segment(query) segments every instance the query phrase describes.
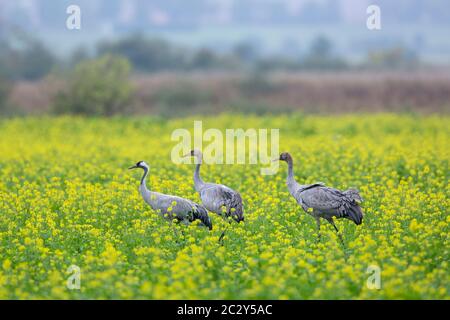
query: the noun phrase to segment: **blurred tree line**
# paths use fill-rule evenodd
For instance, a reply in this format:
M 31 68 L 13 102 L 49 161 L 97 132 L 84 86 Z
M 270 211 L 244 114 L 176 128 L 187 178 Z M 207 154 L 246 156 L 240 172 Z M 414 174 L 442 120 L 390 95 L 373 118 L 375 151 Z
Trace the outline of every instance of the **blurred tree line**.
M 5 37 L 0 39 L 0 75 L 11 80 L 23 80 L 21 79 L 33 80 L 38 79 L 48 74 L 53 67 L 58 62 L 50 50 L 40 41 L 24 33 L 15 33 L 15 37 L 8 39 Z
M 374 53 L 369 51 L 365 62 L 361 64 L 353 64 L 337 54 L 332 41 L 324 36 L 317 36 L 310 44 L 305 53 L 297 57 L 278 55 L 262 57 L 258 54 L 261 48 L 255 43 L 250 40 L 237 43 L 228 53 L 218 52 L 208 48 L 193 49 L 175 45 L 163 39 L 146 37 L 141 34 L 135 34 L 114 40 L 99 41 L 93 53 L 84 48 L 75 49 L 71 56 L 65 59 L 57 58 L 48 47 L 38 40 L 24 33 L 17 32 L 9 37 L 0 37 L 0 76 L 10 80 L 33 80 L 41 78 L 53 70 L 65 71 L 71 69 L 78 63 L 84 60 L 109 54 L 122 56 L 129 60 L 134 71 L 143 73 L 165 71 L 216 70 L 241 70 L 245 68 L 255 70 L 339 70 L 364 67 L 377 68 L 402 68 L 413 65 L 409 62 L 419 62 L 416 54 L 407 48 L 400 46 L 381 50 Z
M 368 53 L 366 61 L 358 65 L 351 64 L 335 52 L 333 43 L 325 36 L 318 36 L 310 45 L 306 53 L 298 57 L 274 56 L 260 57 L 258 45 L 250 41 L 239 42 L 231 51 L 223 54 L 207 48 L 194 49 L 178 46 L 162 39 L 150 38 L 137 34 L 114 40 L 99 42 L 93 53 L 83 48 L 78 48 L 66 59 L 57 58 L 42 42 L 24 33 L 16 32 L 11 38 L 0 37 L 0 113 L 10 109 L 7 98 L 14 81 L 39 79 L 49 74 L 55 74 L 67 81 L 67 90 L 58 94 L 54 100 L 53 110 L 58 113 L 70 113 L 100 115 L 110 115 L 126 111 L 130 103 L 133 90 L 128 81 L 131 71 L 138 73 L 147 73 L 165 71 L 223 70 L 228 71 L 247 71 L 250 76 L 242 85 L 243 90 L 249 94 L 260 89 L 267 90 L 268 83 L 264 78 L 264 72 L 279 70 L 288 71 L 312 70 L 317 71 L 331 70 L 336 71 L 356 68 L 379 69 L 394 69 L 410 68 L 418 65 L 419 59 L 415 53 L 402 47 L 388 49 Z M 195 94 L 187 86 L 180 86 L 160 93 L 161 106 L 172 105 L 189 100 L 193 103 L 209 101 L 208 94 L 203 92 Z

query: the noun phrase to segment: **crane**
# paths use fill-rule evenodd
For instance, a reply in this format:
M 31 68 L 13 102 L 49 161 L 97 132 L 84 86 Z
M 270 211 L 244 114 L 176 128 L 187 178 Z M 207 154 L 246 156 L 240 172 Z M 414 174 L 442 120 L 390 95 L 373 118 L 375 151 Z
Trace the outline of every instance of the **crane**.
M 241 195 L 236 191 L 222 184 L 206 183 L 202 180 L 199 173 L 202 162 L 202 153 L 198 150 L 192 150 L 187 156 L 191 156 L 196 157 L 197 161 L 194 173 L 194 183 L 195 189 L 199 194 L 205 208 L 221 216 L 229 217 L 231 216 L 236 222 L 244 221 L 244 215 Z
M 197 161 L 194 173 L 194 185 L 195 189 L 199 194 L 203 204 L 208 210 L 217 214 L 220 216 L 231 217 L 238 223 L 244 220 L 244 215 L 242 199 L 240 193 L 222 184 L 206 183 L 200 178 L 200 165 L 201 167 L 203 157 L 201 151 L 194 149 L 184 157 L 190 156 L 195 157 Z M 221 234 L 219 238 L 219 242 L 221 244 L 226 231 L 226 228 Z M 230 221 L 228 221 L 230 226 Z
M 338 229 L 334 222 L 333 218 L 345 218 L 351 220 L 357 225 L 362 224 L 363 214 L 360 204 L 363 200 L 356 189 L 351 189 L 343 191 L 333 188 L 327 187 L 322 183 L 317 183 L 305 185 L 301 185 L 295 180 L 293 170 L 293 161 L 292 157 L 289 153 L 285 152 L 280 154 L 280 158 L 273 160 L 285 161 L 288 165 L 287 187 L 290 193 L 296 200 L 303 210 L 315 218 L 320 237 L 320 218 L 324 219 L 330 223 L 338 234 L 341 241 L 343 242 Z
M 175 219 L 185 224 L 189 224 L 195 220 L 200 220 L 202 224 L 212 231 L 212 223 L 205 207 L 190 200 L 176 196 L 164 194 L 152 191 L 149 190 L 146 185 L 146 179 L 148 175 L 150 167 L 145 161 L 139 161 L 133 166 L 129 168 L 130 170 L 139 168 L 143 169 L 144 173 L 140 182 L 139 191 L 146 203 L 150 205 L 151 208 L 167 219 L 171 220 Z

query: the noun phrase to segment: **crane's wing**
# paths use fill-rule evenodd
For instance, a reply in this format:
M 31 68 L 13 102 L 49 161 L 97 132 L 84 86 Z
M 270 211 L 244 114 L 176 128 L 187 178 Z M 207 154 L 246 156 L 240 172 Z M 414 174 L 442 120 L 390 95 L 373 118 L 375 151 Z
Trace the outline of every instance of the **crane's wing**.
M 362 203 L 363 202 L 363 198 L 360 195 L 358 191 L 358 190 L 352 188 L 343 192 L 347 197 L 354 201 L 358 203 Z
M 242 209 L 242 199 L 239 193 L 223 185 L 214 184 L 209 184 L 200 191 L 200 196 L 205 207 L 209 210 L 218 214 L 224 213 L 224 209 L 227 215 L 231 213 L 230 210 L 234 207 L 236 214 L 241 215 L 243 210 Z
M 299 197 L 301 197 L 303 203 L 310 208 L 325 212 L 334 209 L 341 207 L 343 194 L 339 190 L 331 188 L 317 186 L 315 187 L 310 187 L 299 191 Z
M 355 195 L 351 193 L 350 194 L 333 188 L 325 187 L 320 186 L 320 187 L 311 188 L 307 189 L 302 192 L 299 192 L 299 196 L 306 207 L 325 213 L 330 213 L 334 214 L 338 217 L 348 218 L 358 224 L 362 223 L 363 214 L 361 209 L 353 197 Z

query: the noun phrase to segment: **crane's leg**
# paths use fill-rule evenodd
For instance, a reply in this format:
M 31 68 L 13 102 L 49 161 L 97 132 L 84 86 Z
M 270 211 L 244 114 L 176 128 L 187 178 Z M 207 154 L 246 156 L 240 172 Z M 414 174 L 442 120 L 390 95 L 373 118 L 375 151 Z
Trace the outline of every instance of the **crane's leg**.
M 218 242 L 223 246 L 223 239 L 225 235 L 225 233 L 231 225 L 231 221 L 229 219 L 228 221 L 229 225 L 225 228 L 219 238 Z
M 328 220 L 330 223 L 334 228 L 337 233 L 339 233 L 339 231 L 332 218 L 328 219 Z
M 315 217 L 318 230 L 318 242 L 320 242 L 321 238 L 320 227 L 321 223 L 320 222 L 320 217 L 316 216 Z
M 225 235 L 225 231 L 224 229 L 220 236 L 218 240 L 218 241 L 222 246 L 223 244 L 223 239 Z
M 344 242 L 342 236 L 339 232 L 339 231 L 333 220 L 333 218 L 327 218 L 327 220 L 334 228 L 343 246 L 344 245 L 345 247 Z

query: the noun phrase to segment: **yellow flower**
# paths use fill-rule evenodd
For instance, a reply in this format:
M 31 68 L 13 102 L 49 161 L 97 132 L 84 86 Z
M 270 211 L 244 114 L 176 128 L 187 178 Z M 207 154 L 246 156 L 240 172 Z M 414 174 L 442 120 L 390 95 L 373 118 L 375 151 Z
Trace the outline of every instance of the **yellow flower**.
M 156 192 L 178 195 L 198 203 L 202 202 L 193 185 L 192 174 L 193 166 L 175 164 L 170 161 L 171 133 L 178 128 L 191 128 L 193 120 L 181 118 L 165 120 L 150 117 L 110 119 L 88 119 L 68 116 L 49 118 L 13 118 L 0 120 L 0 247 L 2 260 L 0 267 L 0 299 L 369 299 L 448 299 L 448 259 L 445 251 L 450 221 L 447 176 L 450 118 L 445 115 L 412 116 L 391 114 L 326 116 L 322 115 L 293 115 L 269 115 L 259 116 L 226 114 L 202 118 L 204 128 L 216 128 L 224 132 L 231 125 L 244 128 L 280 128 L 280 150 L 289 151 L 294 158 L 294 174 L 299 184 L 321 181 L 340 190 L 358 189 L 363 198 L 364 220 L 357 226 L 344 218 L 335 220 L 345 244 L 344 250 L 332 226 L 322 219 L 319 242 L 316 221 L 298 205 L 286 186 L 287 164 L 280 163 L 279 171 L 273 176 L 260 175 L 262 164 L 222 165 L 206 164 L 202 179 L 227 185 L 241 192 L 245 215 L 245 224 L 209 212 L 214 229 L 203 228 L 199 220 L 186 226 L 175 219 L 170 223 L 143 200 L 138 190 L 142 172 L 128 171 L 124 168 L 142 158 L 142 146 L 152 146 L 146 160 L 153 166 L 146 180 L 148 187 Z M 75 281 L 78 268 L 67 270 L 71 265 L 78 266 L 81 277 L 81 290 L 68 290 L 68 277 Z M 378 271 L 368 266 L 378 266 L 381 274 L 381 290 L 372 290 L 367 285 Z M 164 216 L 170 218 L 177 203 L 173 201 Z M 157 194 L 153 192 L 150 200 L 156 200 Z M 259 145 L 258 153 L 267 151 Z
M 2 265 L 4 270 L 9 270 L 11 266 L 11 261 L 8 259 L 6 259 L 4 260 Z

